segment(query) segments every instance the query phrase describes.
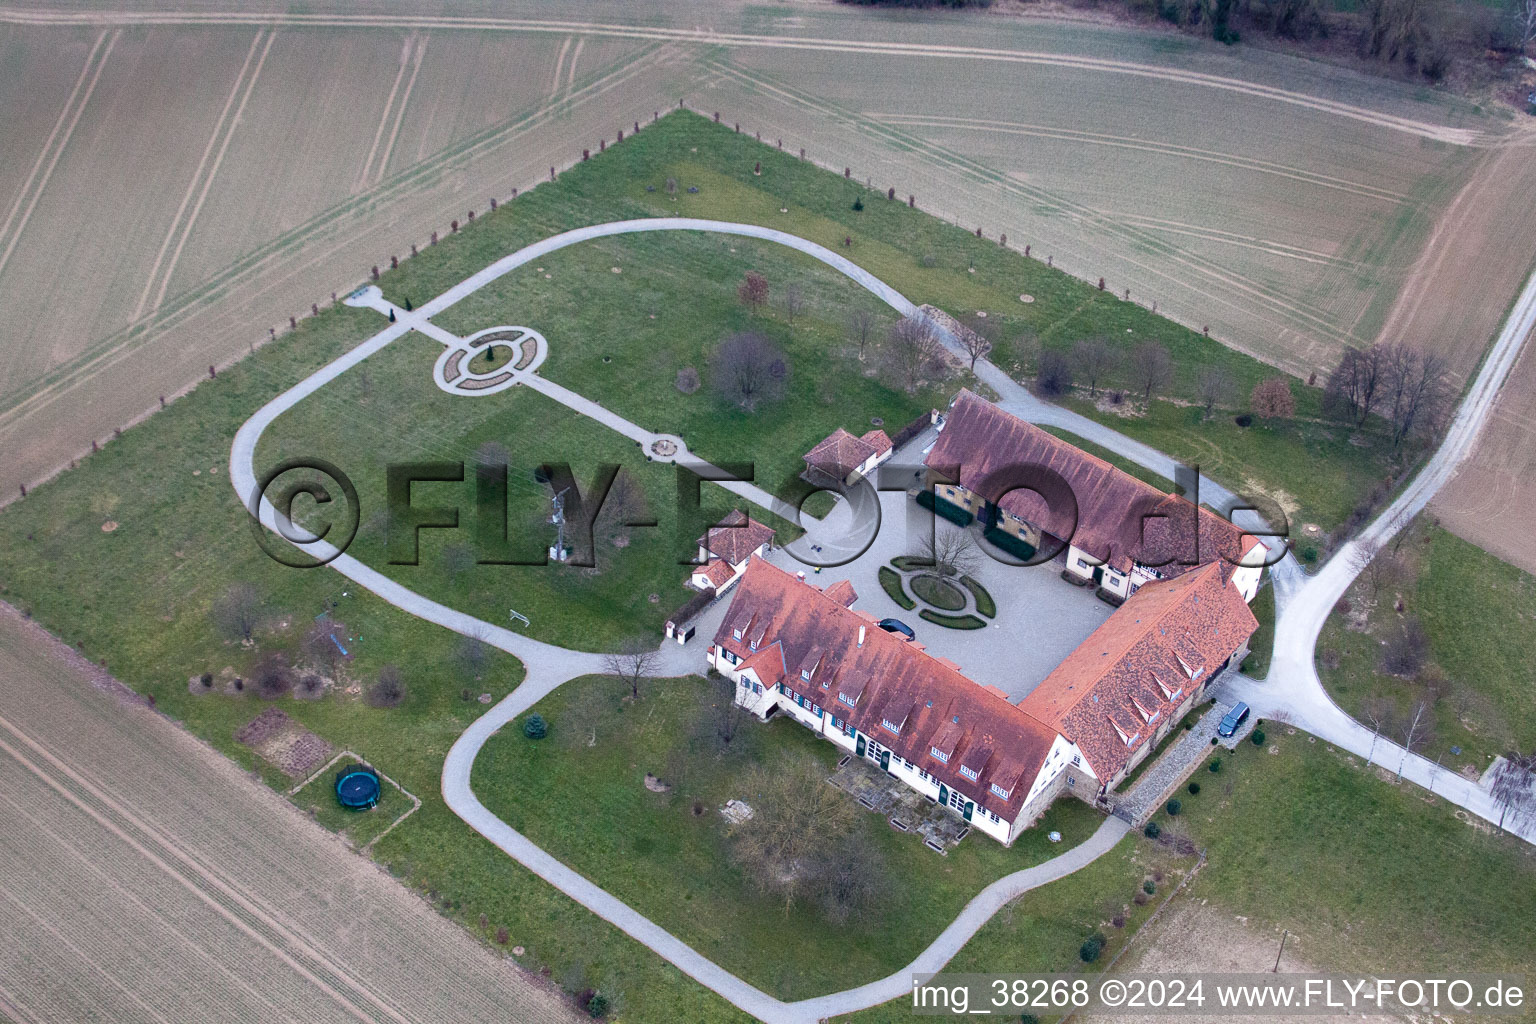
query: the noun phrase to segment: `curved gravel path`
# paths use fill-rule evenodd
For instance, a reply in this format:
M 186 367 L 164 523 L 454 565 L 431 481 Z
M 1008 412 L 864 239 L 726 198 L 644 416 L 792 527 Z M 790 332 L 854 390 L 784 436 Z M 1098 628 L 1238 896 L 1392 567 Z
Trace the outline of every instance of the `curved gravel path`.
M 1010 875 L 985 888 L 909 967 L 868 985 L 796 1003 L 785 1003 L 744 982 L 546 853 L 483 807 L 470 788 L 474 757 L 491 735 L 570 678 L 604 671 L 602 655 L 572 651 L 526 637 L 427 599 L 343 553 L 329 561 L 332 568 L 400 609 L 465 635 L 473 635 L 520 658 L 528 668 L 524 682 L 467 729 L 449 750 L 442 777 L 442 794 L 450 809 L 520 863 L 735 1005 L 765 1021 L 808 1022 L 882 1003 L 910 991 L 911 974 L 938 971 L 1000 907 L 1013 897 L 1079 869 L 1113 847 L 1128 829 L 1118 818 L 1108 818 L 1088 841 L 1045 863 Z M 523 264 L 572 244 L 621 234 L 660 231 L 704 231 L 758 238 L 794 248 L 838 270 L 906 317 L 919 312 L 903 295 L 838 253 L 794 235 L 761 226 L 688 218 L 653 218 L 588 226 L 552 236 L 500 259 L 411 313 L 394 306 L 395 323 L 265 405 L 238 430 L 231 452 L 230 480 L 247 507 L 256 485 L 254 454 L 262 434 L 282 413 L 413 328 L 436 337 L 443 333 L 427 320 Z M 1227 685 L 1265 716 L 1284 710 L 1296 724 L 1352 751 L 1372 735 L 1329 700 L 1312 665 L 1312 651 L 1325 615 L 1356 573 L 1349 565 L 1357 542 L 1347 545 L 1310 581 L 1290 556 L 1272 568 L 1280 611 L 1272 672 L 1265 684 L 1241 679 Z M 1532 278 L 1456 418 L 1445 443 L 1405 492 L 1363 535 L 1370 542 L 1390 538 L 1450 477 L 1468 452 L 1536 316 L 1536 279 Z M 979 360 L 976 374 L 1000 394 L 999 404 L 1025 419 L 1064 428 L 1172 479 L 1175 461 L 1088 418 L 1043 403 L 987 360 Z M 1490 797 L 1477 786 L 1441 770 L 1438 792 L 1481 817 L 1496 818 Z M 683 675 L 696 670 L 698 660 L 677 644 L 662 644 L 662 671 Z M 1434 766 L 1415 756 L 1407 758 L 1403 774 L 1424 786 L 1436 782 Z M 1238 501 L 1227 489 L 1202 479 L 1202 499 L 1226 511 Z M 263 497 L 258 511 L 263 525 L 285 537 L 294 531 Z M 335 554 L 327 542 L 289 542 L 318 558 Z M 382 298 L 372 288 L 357 292 L 356 304 L 382 308 Z M 1252 513 L 1233 520 L 1259 530 Z M 958 348 L 958 341 L 940 328 L 947 345 Z M 1536 838 L 1536 826 L 1527 826 L 1526 838 Z

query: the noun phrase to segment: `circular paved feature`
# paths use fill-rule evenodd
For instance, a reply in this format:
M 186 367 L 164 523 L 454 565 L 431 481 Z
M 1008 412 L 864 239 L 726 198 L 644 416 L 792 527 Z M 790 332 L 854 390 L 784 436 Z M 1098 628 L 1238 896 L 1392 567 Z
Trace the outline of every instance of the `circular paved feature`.
M 465 339 L 462 344 L 446 348 L 434 365 L 433 378 L 438 387 L 449 394 L 476 397 L 498 393 L 517 384 L 525 375 L 533 373 L 548 355 L 548 341 L 537 331 L 523 326 L 500 326 L 481 331 Z M 489 358 L 492 349 L 510 349 L 513 355 L 509 359 L 495 360 Z

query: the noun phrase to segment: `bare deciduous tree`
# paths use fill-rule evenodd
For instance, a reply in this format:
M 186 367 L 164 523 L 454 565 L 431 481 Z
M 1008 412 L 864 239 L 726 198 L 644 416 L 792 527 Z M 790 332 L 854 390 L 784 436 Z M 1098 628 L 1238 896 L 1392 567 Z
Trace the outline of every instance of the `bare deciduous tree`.
M 249 643 L 259 622 L 261 610 L 261 594 L 253 584 L 241 582 L 231 584 L 214 604 L 212 611 L 212 617 L 216 627 L 229 640 Z
M 752 817 L 731 828 L 732 855 L 759 887 L 782 898 L 787 912 L 799 899 L 815 895 L 817 870 L 844 836 L 852 833 L 856 824 L 853 802 L 842 792 L 826 783 L 824 769 L 814 757 L 784 753 L 772 764 L 756 766 L 745 779 L 746 800 L 753 809 Z
M 962 348 L 969 358 L 969 368 L 974 372 L 977 360 L 988 354 L 994 347 L 994 340 L 997 329 L 990 319 L 983 317 L 969 317 L 964 323 L 959 339 Z
M 784 395 L 789 376 L 789 365 L 783 351 L 766 336 L 757 332 L 745 332 L 731 335 L 718 347 L 711 360 L 709 369 L 712 385 L 722 398 L 746 411 L 753 411 L 764 401 L 775 401 Z
M 922 541 L 919 551 L 913 555 L 926 563 L 920 571 L 925 574 L 945 578 L 954 578 L 975 573 L 981 566 L 983 557 L 977 549 L 970 533 L 965 530 L 950 528 L 936 522 L 933 533 Z
M 1027 374 L 1037 367 L 1041 354 L 1041 344 L 1038 334 L 1032 329 L 1026 328 L 1013 338 L 1011 346 L 1017 360 L 1017 371 Z
M 792 323 L 806 308 L 806 301 L 803 290 L 797 283 L 791 282 L 784 287 L 781 294 L 781 303 L 788 321 Z
M 909 391 L 914 391 L 927 374 L 942 366 L 943 344 L 929 321 L 923 317 L 907 317 L 893 325 L 887 335 L 884 347 L 884 361 L 891 376 Z
M 460 673 L 470 680 L 478 680 L 484 672 L 489 662 L 492 649 L 479 634 L 462 636 L 456 645 L 454 658 Z
M 1236 395 L 1236 384 L 1231 374 L 1223 368 L 1216 366 L 1203 368 L 1197 379 L 1197 387 L 1205 418 L 1209 418 L 1216 406 L 1229 404 Z
M 630 692 L 633 699 L 639 699 L 641 682 L 649 677 L 659 661 L 659 650 L 644 638 L 635 638 L 624 643 L 619 650 L 605 655 L 604 662 L 609 673 L 617 677 Z
M 1325 405 L 1334 415 L 1352 420 L 1357 427 L 1363 425 L 1376 407 L 1382 382 L 1382 351 L 1377 345 L 1364 350 L 1346 350 L 1328 380 L 1325 392 Z
M 1500 810 L 1498 826 L 1502 831 L 1507 823 L 1517 829 L 1536 816 L 1536 753 L 1523 755 L 1516 751 L 1509 751 L 1494 768 L 1491 778 L 1491 794 Z
M 1428 639 L 1426 631 L 1417 617 L 1409 615 L 1404 621 L 1400 629 L 1386 641 L 1382 648 L 1380 663 L 1381 670 L 1387 674 L 1407 679 L 1415 678 L 1424 667 L 1428 657 Z
M 1382 350 L 1382 404 L 1392 428 L 1394 447 L 1400 446 L 1417 428 L 1436 425 L 1438 414 L 1445 404 L 1449 394 L 1447 367 L 1444 357 L 1435 353 L 1423 352 L 1402 344 L 1393 344 Z
M 1148 341 L 1137 346 L 1132 352 L 1131 361 L 1132 378 L 1141 392 L 1143 401 L 1149 401 L 1154 392 L 1166 386 L 1172 380 L 1172 360 L 1166 348 L 1158 342 Z
M 285 655 L 278 651 L 268 651 L 259 658 L 253 668 L 250 677 L 258 695 L 269 700 L 283 696 L 292 691 L 295 683 L 295 676 Z
M 328 617 L 318 621 L 308 629 L 300 644 L 300 654 L 306 664 L 321 671 L 328 677 L 335 678 L 337 668 L 343 656 L 335 637 L 347 636 L 347 626 Z
M 770 289 L 768 280 L 762 275 L 754 271 L 748 271 L 738 287 L 738 297 L 741 302 L 748 306 L 755 312 L 759 309 L 768 301 Z
M 1391 701 L 1377 694 L 1367 698 L 1361 705 L 1361 716 L 1363 721 L 1372 728 L 1373 734 L 1372 744 L 1367 759 L 1367 765 L 1373 759 L 1376 741 L 1383 732 L 1391 731 L 1395 717 L 1395 708 Z
M 1119 361 L 1119 351 L 1101 336 L 1078 340 L 1073 346 L 1070 357 L 1078 380 L 1088 383 L 1091 397 L 1095 397 L 1098 383 L 1115 369 Z
M 729 750 L 747 712 L 736 700 L 738 685 L 725 675 L 713 673 L 709 679 L 709 695 L 706 719 L 710 735 L 721 750 Z
M 378 708 L 390 708 L 398 705 L 405 699 L 406 687 L 400 668 L 392 664 L 386 664 L 380 668 L 378 679 L 369 687 L 366 697 L 368 704 Z
M 1043 351 L 1038 358 L 1037 384 L 1041 391 L 1048 395 L 1060 395 L 1070 391 L 1073 385 L 1073 372 L 1071 363 L 1066 355 L 1057 350 L 1052 349 Z
M 874 339 L 878 324 L 878 318 L 873 311 L 866 309 L 854 309 L 848 316 L 848 338 L 857 347 L 858 357 L 861 361 L 865 358 L 867 348 Z
M 1405 720 L 1403 734 L 1403 751 L 1396 777 L 1401 778 L 1407 758 L 1419 748 L 1432 740 L 1434 723 L 1430 701 L 1421 699 L 1414 702 Z

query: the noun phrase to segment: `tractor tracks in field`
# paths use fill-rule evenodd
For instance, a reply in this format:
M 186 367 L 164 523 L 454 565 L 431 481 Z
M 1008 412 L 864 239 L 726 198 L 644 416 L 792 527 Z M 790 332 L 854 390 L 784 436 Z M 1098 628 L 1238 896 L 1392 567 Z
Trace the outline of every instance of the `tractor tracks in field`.
M 544 100 L 531 110 L 471 136 L 422 163 L 416 164 L 323 212 L 302 225 L 257 247 L 217 274 L 181 294 L 171 296 L 156 311 L 104 338 L 87 356 L 0 396 L 0 428 L 53 401 L 84 381 L 112 368 L 137 350 L 208 308 L 208 302 L 277 272 L 288 279 L 313 266 L 279 266 L 309 248 L 317 260 L 349 243 L 360 219 L 391 205 L 406 201 L 448 168 L 482 159 L 522 140 L 528 133 L 561 116 L 575 105 L 585 105 L 614 92 L 632 79 L 677 57 L 676 49 L 660 43 L 608 65 L 554 103 Z
M 409 1024 L 409 1019 L 356 978 L 351 968 L 323 952 L 298 924 L 192 853 L 139 814 L 132 805 L 114 796 L 74 769 L 8 719 L 0 715 L 0 752 L 49 788 L 169 879 L 208 907 L 295 972 L 361 1022 L 383 1019 Z
M 593 22 L 482 16 L 382 15 L 156 11 L 108 11 L 78 12 L 59 9 L 0 8 L 0 22 L 29 25 L 290 25 L 296 27 L 455 29 L 571 34 L 734 47 L 768 48 L 864 55 L 1002 62 L 1135 76 L 1238 93 L 1329 114 L 1454 145 L 1483 144 L 1484 132 L 1455 128 L 1265 84 L 1162 65 L 1062 53 L 931 43 L 815 38 Z

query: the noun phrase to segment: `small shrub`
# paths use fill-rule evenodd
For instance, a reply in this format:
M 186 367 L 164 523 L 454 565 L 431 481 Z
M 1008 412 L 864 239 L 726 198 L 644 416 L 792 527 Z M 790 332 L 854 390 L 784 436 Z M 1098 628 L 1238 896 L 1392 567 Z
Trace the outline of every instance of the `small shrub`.
M 1352 609 L 1352 605 L 1347 597 L 1342 597 L 1336 602 L 1334 610 L 1339 614 L 1344 615 L 1349 614 Z
M 1218 738 L 1213 736 L 1210 741 L 1211 746 L 1216 746 L 1219 742 Z
M 690 395 L 696 392 L 700 385 L 700 375 L 695 367 L 684 367 L 678 371 L 675 384 L 677 390 L 686 395 Z
M 1262 746 L 1265 741 L 1265 733 L 1260 729 L 1255 729 L 1251 734 L 1250 738 L 1255 746 Z
M 1121 929 L 1125 927 L 1126 919 L 1124 915 L 1116 914 L 1111 920 L 1111 925 L 1117 929 Z
M 1161 833 L 1161 829 L 1156 821 L 1149 821 L 1144 828 L 1143 832 L 1146 837 L 1152 839 L 1156 839 Z
M 1156 885 L 1152 880 L 1148 879 L 1143 882 L 1142 887 L 1142 891 L 1149 896 L 1154 895 L 1156 891 Z
M 318 675 L 310 673 L 305 675 L 300 679 L 299 687 L 306 696 L 316 696 L 323 690 L 324 684 L 324 679 Z
M 1196 781 L 1191 781 L 1188 786 L 1187 789 L 1190 795 L 1197 795 L 1201 789 L 1200 784 Z
M 1086 963 L 1094 963 L 1100 956 L 1107 941 L 1104 936 L 1096 932 L 1083 942 L 1079 950 L 1080 959 Z
M 1208 769 L 1211 773 L 1216 774 L 1220 773 L 1222 766 L 1222 759 L 1219 757 L 1212 759 L 1208 766 Z
M 471 691 L 467 688 L 463 688 L 461 691 L 461 701 L 468 702 L 472 700 L 472 696 Z
M 586 1003 L 585 1009 L 589 1017 L 596 1019 L 600 1018 L 607 1014 L 610 1005 L 607 997 L 600 993 L 594 993 Z
M 1176 816 L 1181 812 L 1182 806 L 1181 801 L 1177 798 L 1169 800 L 1166 806 L 1167 813 L 1171 816 Z
M 1036 1015 L 1028 1013 L 1023 1013 L 1020 1017 L 1020 1024 L 1039 1024 L 1039 1019 Z
M 392 664 L 386 664 L 380 670 L 378 680 L 369 687 L 367 694 L 367 700 L 370 705 L 377 708 L 389 708 L 396 707 L 404 700 L 406 689 L 400 670 Z
M 1133 902 L 1140 907 L 1144 905 L 1150 900 L 1147 894 L 1143 892 L 1136 892 L 1133 898 Z
M 546 722 L 540 714 L 534 712 L 525 722 L 523 729 L 525 736 L 532 740 L 542 740 L 547 734 L 548 728 Z
M 200 678 L 201 685 L 205 688 L 211 688 L 213 681 L 213 674 L 205 671 Z
M 1061 395 L 1071 390 L 1073 379 L 1071 362 L 1065 354 L 1054 350 L 1048 350 L 1040 354 L 1038 361 L 1037 383 L 1041 391 L 1049 395 Z
M 1316 547 L 1311 545 L 1307 545 L 1302 547 L 1298 553 L 1302 560 L 1310 564 L 1315 562 L 1318 557 L 1318 551 Z
M 856 212 L 862 211 L 864 209 L 864 205 L 862 201 L 862 197 L 856 197 L 851 209 Z
M 1238 427 L 1245 428 L 1250 427 L 1254 419 L 1250 414 L 1244 413 L 1235 417 L 1234 421 Z
M 506 945 L 509 940 L 509 932 L 507 926 L 501 926 L 496 929 L 495 940 L 499 945 Z

